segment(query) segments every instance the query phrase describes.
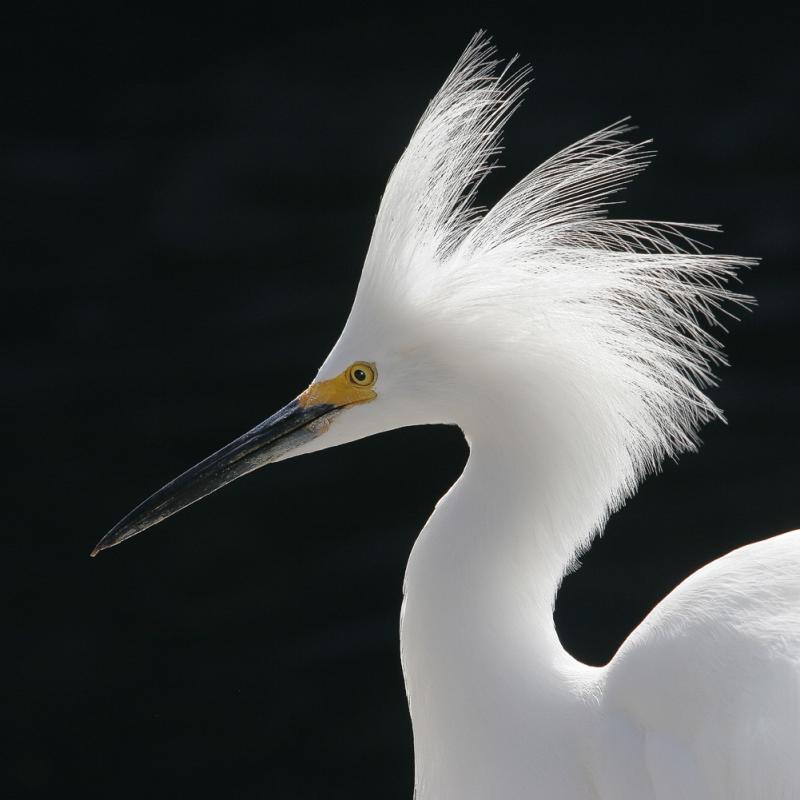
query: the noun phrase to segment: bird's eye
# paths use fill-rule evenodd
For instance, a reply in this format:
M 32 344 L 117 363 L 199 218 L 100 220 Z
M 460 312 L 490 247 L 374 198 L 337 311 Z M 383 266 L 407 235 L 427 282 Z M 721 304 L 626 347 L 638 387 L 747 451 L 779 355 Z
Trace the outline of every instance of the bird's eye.
M 370 387 L 375 381 L 377 376 L 374 367 L 369 364 L 361 362 L 357 362 L 350 367 L 348 374 L 350 382 L 361 387 Z

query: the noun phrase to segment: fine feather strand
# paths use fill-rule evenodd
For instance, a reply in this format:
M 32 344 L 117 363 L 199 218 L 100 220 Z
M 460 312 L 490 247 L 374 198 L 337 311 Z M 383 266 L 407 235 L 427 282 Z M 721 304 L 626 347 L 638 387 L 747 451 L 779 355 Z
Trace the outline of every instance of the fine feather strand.
M 616 505 L 664 458 L 696 446 L 698 426 L 720 413 L 704 391 L 714 382 L 712 367 L 724 362 L 719 341 L 702 326 L 717 324 L 726 304 L 747 305 L 751 299 L 726 289 L 726 282 L 753 259 L 710 254 L 695 236 L 716 230 L 715 226 L 607 218 L 611 198 L 646 167 L 653 155 L 648 142 L 631 143 L 627 138 L 633 129 L 625 119 L 582 139 L 541 164 L 488 211 L 475 206 L 476 190 L 500 153 L 502 128 L 521 102 L 531 71 L 498 61 L 489 39 L 481 33 L 475 36 L 423 116 L 387 184 L 365 266 L 361 291 L 379 291 L 391 301 L 461 330 L 469 326 L 482 341 L 512 345 L 515 359 L 533 375 L 538 354 L 545 353 L 570 372 L 575 395 L 592 396 L 592 420 L 608 461 L 610 508 Z

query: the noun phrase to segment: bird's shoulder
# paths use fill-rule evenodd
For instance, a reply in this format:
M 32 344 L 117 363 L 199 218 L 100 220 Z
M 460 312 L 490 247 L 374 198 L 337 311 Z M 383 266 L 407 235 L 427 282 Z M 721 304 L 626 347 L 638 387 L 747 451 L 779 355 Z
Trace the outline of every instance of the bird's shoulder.
M 652 786 L 666 788 L 667 796 L 704 797 L 795 797 L 800 790 L 800 764 L 795 757 L 800 745 L 800 529 L 740 548 L 696 571 L 665 597 L 630 635 L 605 670 L 600 698 L 603 723 L 618 726 L 641 749 L 642 779 Z M 773 794 L 757 793 L 770 786 Z
M 758 659 L 800 659 L 800 529 L 739 548 L 697 570 L 662 600 L 624 642 L 607 669 L 608 679 L 612 682 L 616 673 L 630 669 L 639 660 L 647 660 L 647 653 L 657 653 L 673 666 L 688 645 L 695 660 L 700 656 L 725 653 L 743 659 L 748 656 Z

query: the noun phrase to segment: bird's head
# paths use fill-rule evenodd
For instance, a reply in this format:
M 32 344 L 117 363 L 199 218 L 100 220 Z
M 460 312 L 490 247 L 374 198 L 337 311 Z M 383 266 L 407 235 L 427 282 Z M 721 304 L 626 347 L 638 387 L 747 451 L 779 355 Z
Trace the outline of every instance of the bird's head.
M 471 371 L 457 368 L 465 359 L 450 357 L 440 345 L 448 339 L 436 333 L 436 322 L 399 305 L 381 309 L 375 296 L 366 297 L 360 290 L 343 332 L 313 380 L 297 397 L 259 424 L 168 483 L 128 514 L 97 544 L 92 555 L 132 537 L 244 475 L 269 463 L 339 445 L 392 429 L 412 425 L 458 422 L 463 400 L 476 395 L 463 389 Z
M 161 488 L 118 523 L 96 546 L 92 555 L 117 544 L 156 524 L 236 479 L 268 463 L 344 443 L 397 427 L 428 422 L 446 422 L 446 388 L 439 369 L 422 343 L 402 336 L 396 327 L 393 334 L 387 329 L 388 317 L 368 316 L 373 322 L 366 325 L 356 306 L 342 335 L 310 385 L 294 399 L 267 419 Z
M 702 389 L 711 379 L 710 365 L 720 360 L 716 341 L 697 323 L 702 317 L 711 323 L 724 301 L 744 299 L 725 290 L 724 283 L 746 259 L 702 253 L 688 234 L 700 227 L 605 218 L 607 199 L 646 166 L 650 152 L 625 140 L 626 124 L 612 125 L 558 153 L 527 176 L 488 212 L 473 205 L 475 189 L 495 161 L 503 124 L 520 102 L 528 71 L 499 70 L 492 45 L 481 33 L 475 37 L 424 114 L 386 186 L 351 314 L 339 339 L 310 386 L 274 415 L 163 487 L 117 524 L 98 544 L 93 554 L 135 535 L 230 482 L 270 462 L 348 442 L 393 428 L 426 423 L 456 423 L 467 431 L 485 429 L 487 419 L 536 420 L 549 439 L 579 444 L 572 454 L 558 446 L 564 462 L 582 463 L 607 481 L 602 493 L 613 505 L 664 457 L 692 446 L 698 426 L 718 412 Z M 533 434 L 532 424 L 512 433 L 512 438 Z

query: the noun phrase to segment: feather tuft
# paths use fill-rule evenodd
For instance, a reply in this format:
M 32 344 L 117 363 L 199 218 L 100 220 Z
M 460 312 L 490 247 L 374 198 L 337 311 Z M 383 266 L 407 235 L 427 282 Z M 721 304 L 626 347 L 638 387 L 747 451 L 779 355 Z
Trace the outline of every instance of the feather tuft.
M 531 371 L 543 352 L 570 367 L 575 394 L 593 398 L 595 418 L 602 421 L 616 477 L 611 506 L 625 498 L 645 473 L 657 467 L 663 458 L 696 447 L 699 425 L 721 414 L 704 390 L 714 384 L 713 367 L 725 363 L 719 341 L 707 329 L 731 314 L 727 306 L 747 307 L 753 300 L 726 287 L 739 268 L 756 264 L 755 259 L 712 254 L 696 237 L 718 230 L 711 225 L 608 218 L 615 195 L 646 167 L 654 154 L 649 141 L 630 142 L 632 127 L 626 118 L 578 141 L 541 164 L 487 211 L 475 204 L 477 187 L 497 162 L 503 127 L 520 104 L 530 80 L 530 69 L 499 61 L 490 40 L 482 32 L 475 36 L 423 116 L 389 180 L 378 215 L 360 291 L 383 291 L 393 304 L 403 303 L 460 331 L 469 326 L 480 340 L 506 345 Z

